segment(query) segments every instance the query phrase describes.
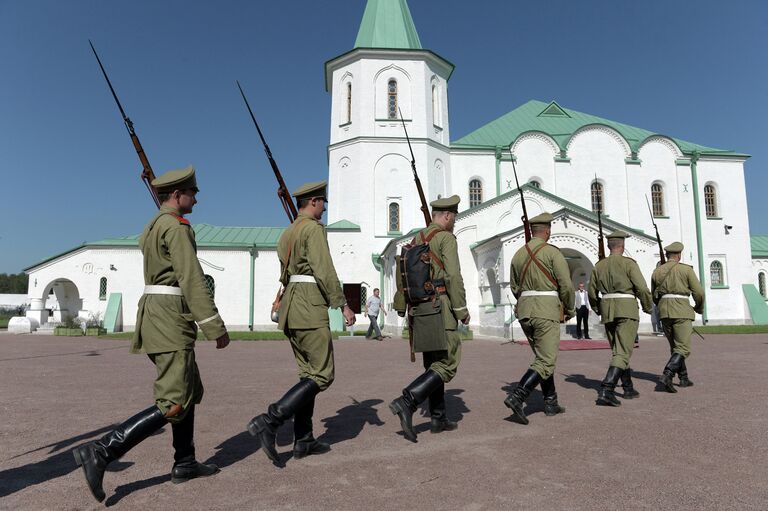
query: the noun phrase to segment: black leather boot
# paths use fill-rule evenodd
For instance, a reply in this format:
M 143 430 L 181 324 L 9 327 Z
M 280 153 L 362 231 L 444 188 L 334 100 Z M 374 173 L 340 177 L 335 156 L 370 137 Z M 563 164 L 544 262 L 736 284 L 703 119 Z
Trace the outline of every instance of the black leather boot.
M 541 381 L 540 383 L 544 400 L 544 410 L 546 416 L 553 416 L 565 412 L 565 407 L 559 405 L 553 375 L 549 378 Z
M 627 367 L 629 368 L 624 369 L 620 376 L 623 392 L 623 399 L 633 399 L 639 397 L 639 392 L 634 389 L 633 383 L 631 377 L 631 368 Z
M 620 401 L 616 398 L 614 391 L 623 369 L 614 366 L 610 366 L 603 381 L 601 382 L 601 386 L 596 403 L 597 405 L 606 406 L 611 406 L 616 407 L 621 405 Z
M 414 429 L 412 423 L 412 416 L 419 404 L 428 398 L 443 382 L 440 376 L 433 371 L 427 370 L 418 377 L 407 387 L 403 391 L 403 395 L 394 400 L 389 404 L 389 408 L 393 414 L 398 415 L 400 420 L 402 430 L 406 439 L 412 442 L 417 442 L 417 434 Z
M 108 464 L 118 459 L 164 425 L 167 421 L 162 411 L 154 405 L 127 420 L 99 440 L 87 443 L 74 449 L 73 454 L 77 465 L 82 467 L 90 490 L 98 502 L 104 501 L 105 495 L 102 485 L 104 473 Z
M 445 389 L 444 384 L 441 379 L 439 387 L 429 396 L 428 401 L 431 419 L 430 428 L 430 433 L 439 433 L 445 431 L 452 431 L 457 429 L 458 423 L 448 420 L 446 412 L 445 393 Z
M 528 369 L 516 387 L 508 396 L 504 402 L 506 406 L 512 410 L 513 414 L 513 419 L 520 424 L 526 425 L 530 422 L 525 415 L 523 408 L 525 402 L 534 388 L 540 383 L 542 379 L 536 371 L 532 369 Z
M 299 409 L 294 416 L 294 442 L 293 455 L 295 459 L 300 459 L 310 455 L 324 454 L 330 451 L 330 445 L 326 443 L 316 440 L 313 435 L 313 426 L 312 421 L 315 403 L 315 396 Z
M 316 382 L 310 379 L 302 379 L 295 385 L 278 401 L 270 405 L 267 413 L 255 417 L 249 422 L 247 427 L 250 434 L 259 439 L 263 450 L 269 459 L 275 463 L 279 463 L 279 457 L 275 447 L 277 431 L 280 425 L 295 415 L 297 411 L 315 397 L 320 390 Z
M 678 372 L 679 379 L 680 381 L 679 385 L 681 388 L 686 387 L 690 387 L 694 385 L 694 384 L 688 377 L 687 367 L 686 366 L 685 359 L 683 359 L 680 365 Z
M 173 445 L 175 451 L 174 456 L 174 463 L 171 474 L 171 479 L 172 483 L 177 484 L 182 483 L 194 478 L 211 476 L 221 471 L 215 464 L 203 464 L 198 462 L 195 457 L 194 436 L 194 413 L 195 409 L 194 404 L 189 410 L 183 420 L 177 423 L 172 423 Z
M 673 377 L 679 370 L 684 361 L 684 357 L 677 353 L 673 353 L 664 369 L 660 382 L 666 391 L 670 393 L 676 393 L 677 391 L 673 385 Z

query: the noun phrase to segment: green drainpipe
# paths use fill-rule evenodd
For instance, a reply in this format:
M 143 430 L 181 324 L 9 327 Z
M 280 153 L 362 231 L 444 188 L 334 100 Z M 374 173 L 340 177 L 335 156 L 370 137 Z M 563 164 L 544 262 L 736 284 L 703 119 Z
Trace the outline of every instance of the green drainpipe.
M 497 197 L 501 194 L 500 189 L 501 191 L 500 174 L 500 166 L 502 155 L 502 150 L 500 147 L 496 147 L 495 154 L 495 166 L 496 188 L 496 195 Z
M 253 331 L 254 323 L 254 271 L 256 250 L 254 246 L 250 251 L 250 274 L 249 279 L 250 283 L 249 300 L 249 331 Z
M 694 151 L 691 158 L 691 165 L 692 183 L 694 198 L 695 220 L 698 256 L 699 278 L 702 288 L 706 290 L 705 283 L 704 264 L 700 212 L 700 205 L 697 172 L 697 164 L 700 154 L 698 151 Z M 707 306 L 706 299 L 703 307 L 702 320 L 703 324 L 707 324 Z

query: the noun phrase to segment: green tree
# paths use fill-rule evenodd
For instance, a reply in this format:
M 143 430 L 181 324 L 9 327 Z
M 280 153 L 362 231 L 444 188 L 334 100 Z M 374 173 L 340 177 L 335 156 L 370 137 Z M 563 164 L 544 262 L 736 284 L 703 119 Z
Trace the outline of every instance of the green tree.
M 24 273 L 12 274 L 0 273 L 0 293 L 5 294 L 26 294 L 28 289 L 28 275 Z

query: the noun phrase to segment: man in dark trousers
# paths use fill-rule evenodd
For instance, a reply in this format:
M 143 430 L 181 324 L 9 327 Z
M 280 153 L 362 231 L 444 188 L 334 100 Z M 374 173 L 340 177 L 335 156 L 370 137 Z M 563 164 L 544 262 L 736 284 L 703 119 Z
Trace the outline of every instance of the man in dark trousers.
M 584 283 L 580 282 L 577 289 L 575 299 L 575 303 L 577 319 L 576 333 L 577 339 L 591 339 L 588 331 L 589 303 L 588 294 L 584 287 Z M 583 325 L 583 338 L 582 335 L 582 323 Z

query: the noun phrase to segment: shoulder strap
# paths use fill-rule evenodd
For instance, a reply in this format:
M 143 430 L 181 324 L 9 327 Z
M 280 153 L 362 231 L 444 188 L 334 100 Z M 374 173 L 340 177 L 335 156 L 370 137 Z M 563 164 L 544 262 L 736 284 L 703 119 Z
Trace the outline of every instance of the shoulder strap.
M 440 228 L 436 228 L 425 237 L 423 231 L 419 234 L 424 244 L 428 244 L 434 236 L 438 233 L 443 231 L 444 229 Z M 445 269 L 444 263 L 440 259 L 432 250 L 428 250 L 429 257 L 444 271 Z
M 286 274 L 291 261 L 292 251 L 294 245 L 298 238 L 299 233 L 306 224 L 307 223 L 303 219 L 297 221 L 294 225 L 294 230 L 291 234 L 289 241 L 288 251 L 285 264 L 281 278 Z
M 555 287 L 557 289 L 559 289 L 559 286 L 555 280 L 549 272 L 541 263 L 536 257 L 536 254 L 544 248 L 547 244 L 543 244 L 533 252 L 530 248 L 527 243 L 525 246 L 530 258 L 525 267 L 521 275 L 520 282 L 522 284 L 525 275 L 527 271 L 530 266 L 531 262 L 535 263 L 538 268 L 545 276 Z
M 667 279 L 675 268 L 676 268 L 679 263 L 675 263 L 670 269 L 664 276 L 664 278 L 660 281 L 656 287 L 657 289 L 661 287 L 666 281 Z

